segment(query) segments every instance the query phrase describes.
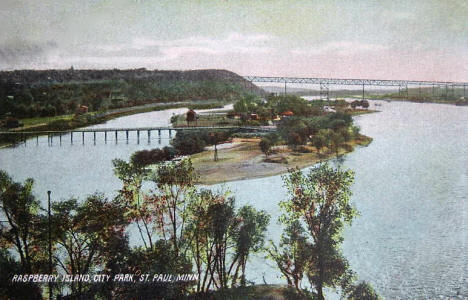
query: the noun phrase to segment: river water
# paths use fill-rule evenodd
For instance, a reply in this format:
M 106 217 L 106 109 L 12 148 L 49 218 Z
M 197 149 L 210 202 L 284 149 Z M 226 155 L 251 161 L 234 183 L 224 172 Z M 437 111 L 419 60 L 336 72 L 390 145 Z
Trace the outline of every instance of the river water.
M 345 232 L 343 252 L 360 279 L 368 281 L 386 299 L 465 299 L 468 295 L 468 250 L 467 246 L 468 176 L 468 107 L 458 107 L 449 105 L 375 101 L 383 105 L 375 108 L 382 112 L 355 117 L 356 122 L 361 128 L 362 133 L 375 138 L 368 147 L 360 148 L 344 157 L 343 168 L 349 168 L 355 171 L 355 183 L 353 187 L 353 201 L 361 215 Z M 83 145 L 80 135 L 76 136 L 71 146 L 69 136 L 63 136 L 61 147 L 56 137 L 50 148 L 45 137 L 39 139 L 39 146 L 34 139 L 14 148 L 0 149 L 0 169 L 5 169 L 15 180 L 23 180 L 32 176 L 36 182 L 34 192 L 44 202 L 47 190 L 51 190 L 55 200 L 84 195 L 100 191 L 112 196 L 121 185 L 113 174 L 111 160 L 115 158 L 127 159 L 134 151 L 169 145 L 168 132 L 163 132 L 161 138 L 154 131 L 148 144 L 146 132 L 142 132 L 139 145 L 135 134 L 131 132 L 128 144 L 123 133 L 116 142 L 113 135 L 108 135 L 108 142 L 104 143 L 103 133 L 99 133 L 95 146 L 91 133 L 87 134 Z M 269 231 L 269 239 L 278 240 L 280 228 L 276 221 L 279 214 L 277 203 L 286 197 L 280 176 L 231 182 L 211 188 L 229 188 L 235 193 L 238 205 L 250 204 L 273 215 Z M 171 114 L 183 112 L 187 109 L 172 109 L 167 111 L 151 112 L 119 118 L 93 127 L 131 127 L 168 125 Z M 272 263 L 258 255 L 252 258 L 248 279 L 261 283 L 284 283 Z

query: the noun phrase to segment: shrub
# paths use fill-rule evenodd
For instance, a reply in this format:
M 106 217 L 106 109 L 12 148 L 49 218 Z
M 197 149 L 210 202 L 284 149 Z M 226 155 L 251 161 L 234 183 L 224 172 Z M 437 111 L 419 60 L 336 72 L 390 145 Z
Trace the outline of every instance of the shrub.
M 175 156 L 176 152 L 174 148 L 170 147 L 164 147 L 163 149 L 159 149 L 145 150 L 135 152 L 131 157 L 131 162 L 136 166 L 143 167 L 152 164 L 154 164 L 165 161 L 170 160 Z
M 184 155 L 197 153 L 202 152 L 206 144 L 205 140 L 203 139 L 202 134 L 198 131 L 178 131 L 175 137 L 171 142 L 172 145 L 179 153 Z
M 273 145 L 272 141 L 268 138 L 267 137 L 263 137 L 260 142 L 259 145 L 261 150 L 265 155 L 267 158 L 271 152 L 271 148 Z

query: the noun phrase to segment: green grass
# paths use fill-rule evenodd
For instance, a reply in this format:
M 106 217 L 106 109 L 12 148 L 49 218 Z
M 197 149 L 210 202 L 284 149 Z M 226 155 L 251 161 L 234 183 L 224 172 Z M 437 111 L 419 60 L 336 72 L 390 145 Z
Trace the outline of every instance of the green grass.
M 71 120 L 73 116 L 75 115 L 71 114 L 69 115 L 64 115 L 49 117 L 38 117 L 30 118 L 20 119 L 20 122 L 24 124 L 24 127 L 36 126 L 37 125 L 47 124 L 54 121 L 59 120 Z

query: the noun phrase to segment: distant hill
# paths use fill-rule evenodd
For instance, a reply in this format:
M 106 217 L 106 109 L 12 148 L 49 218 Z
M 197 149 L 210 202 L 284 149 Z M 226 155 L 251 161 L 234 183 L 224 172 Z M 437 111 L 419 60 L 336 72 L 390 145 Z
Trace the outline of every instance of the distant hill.
M 0 71 L 0 115 L 8 113 L 19 118 L 74 113 L 80 105 L 88 106 L 90 112 L 110 108 L 118 108 L 158 102 L 172 102 L 188 100 L 196 100 L 213 99 L 229 101 L 233 101 L 243 94 L 252 93 L 260 95 L 267 94 L 264 90 L 252 84 L 240 76 L 230 71 L 213 69 L 180 71 L 162 70 L 133 69 L 121 70 L 117 69 L 97 70 L 28 70 Z
M 162 81 L 173 81 L 177 80 L 188 81 L 222 81 L 239 82 L 245 84 L 250 84 L 244 78 L 231 71 L 214 69 L 192 70 L 183 71 L 169 70 L 148 70 L 143 67 L 138 69 L 105 69 L 101 70 L 89 69 L 85 69 L 77 70 L 73 69 L 59 70 L 54 69 L 48 70 L 26 70 L 0 71 L 0 82 L 7 83 L 5 82 L 28 85 L 63 83 L 95 82 L 98 81 L 124 80 L 139 80 Z M 261 88 L 256 90 L 261 92 Z

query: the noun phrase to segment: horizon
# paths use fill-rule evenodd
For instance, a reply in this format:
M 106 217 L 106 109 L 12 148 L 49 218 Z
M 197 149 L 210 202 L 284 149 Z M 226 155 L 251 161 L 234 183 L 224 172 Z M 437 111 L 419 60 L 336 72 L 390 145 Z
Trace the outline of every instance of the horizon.
M 112 69 L 187 70 L 210 69 L 225 69 L 244 76 L 249 75 L 281 77 L 348 78 L 394 80 L 468 82 L 468 26 L 466 20 L 468 4 L 462 0 L 444 1 L 383 1 L 376 3 L 372 1 L 301 1 L 290 3 L 284 0 L 250 2 L 246 1 L 172 1 L 157 2 L 126 0 L 106 1 L 86 0 L 81 2 L 50 0 L 34 3 L 7 0 L 2 4 L 0 24 L 4 30 L 0 33 L 0 70 L 7 71 L 26 69 L 40 70 L 55 69 Z
M 145 67 L 125 68 L 83 68 L 77 69 L 72 66 L 69 68 L 61 68 L 39 69 L 24 69 L 0 70 L 0 72 L 12 72 L 35 71 L 39 72 L 50 71 L 110 71 L 114 70 L 121 71 L 132 71 L 141 70 L 153 72 L 162 71 L 189 72 L 187 71 L 228 71 L 242 77 L 257 76 L 254 74 L 240 74 L 228 69 L 195 69 L 150 69 Z M 285 78 L 309 78 L 326 79 L 330 78 L 334 79 L 353 80 L 368 80 L 391 81 L 425 82 L 437 82 L 441 84 L 445 83 L 450 84 L 464 85 L 468 84 L 468 81 L 454 81 L 432 80 L 407 79 L 397 78 L 367 78 L 363 77 L 359 78 L 329 77 L 311 77 L 289 76 L 258 76 L 260 77 Z M 273 84 L 270 86 L 277 86 L 274 84 L 279 84 L 283 87 L 283 83 L 265 82 L 254 82 L 257 86 L 260 84 Z M 287 83 L 291 85 L 305 85 L 309 86 L 315 84 L 305 83 Z M 352 85 L 338 85 L 339 86 L 354 86 Z M 386 86 L 377 86 L 381 88 Z M 302 88 L 301 86 L 296 88 Z M 373 87 L 369 85 L 368 87 Z M 428 87 L 425 86 L 421 88 Z

